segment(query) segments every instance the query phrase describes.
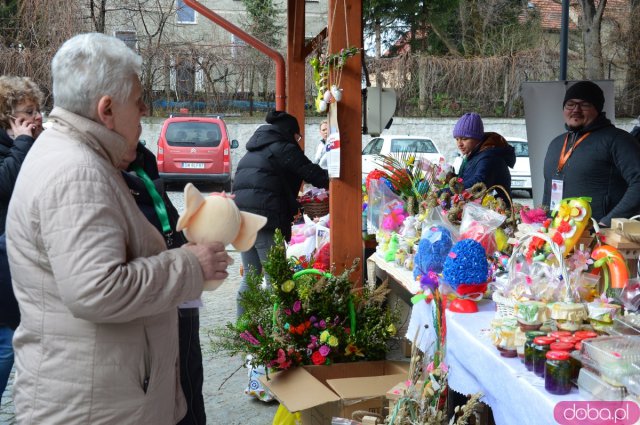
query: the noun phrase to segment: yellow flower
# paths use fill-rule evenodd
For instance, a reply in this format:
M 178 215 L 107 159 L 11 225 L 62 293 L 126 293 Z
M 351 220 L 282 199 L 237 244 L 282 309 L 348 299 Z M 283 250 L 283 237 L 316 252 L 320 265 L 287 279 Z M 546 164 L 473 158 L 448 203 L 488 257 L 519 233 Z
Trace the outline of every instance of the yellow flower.
M 337 337 L 333 336 L 331 336 L 328 338 L 328 342 L 329 346 L 334 347 L 338 346 L 339 342 Z
M 361 357 L 365 357 L 361 349 L 350 343 L 346 348 L 345 351 L 345 355 L 349 356 L 353 355 Z
M 562 218 L 567 218 L 570 216 L 571 212 L 571 206 L 567 203 L 561 203 L 559 206 L 558 212 L 558 216 Z
M 328 331 L 326 330 L 320 334 L 320 341 L 324 343 L 329 339 L 330 335 Z
M 295 286 L 295 282 L 292 280 L 286 280 L 281 286 L 282 291 L 286 293 L 287 293 L 291 292 L 294 288 Z
M 393 324 L 389 324 L 387 328 L 387 332 L 391 335 L 393 336 L 395 335 L 397 331 L 395 325 Z

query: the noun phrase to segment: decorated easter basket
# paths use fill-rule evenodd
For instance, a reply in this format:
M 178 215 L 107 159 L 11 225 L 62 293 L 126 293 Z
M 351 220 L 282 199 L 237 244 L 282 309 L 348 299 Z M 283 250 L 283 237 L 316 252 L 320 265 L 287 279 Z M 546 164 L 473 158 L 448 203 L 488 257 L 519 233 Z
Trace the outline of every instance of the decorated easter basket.
M 317 201 L 304 203 L 302 205 L 304 212 L 309 218 L 314 219 L 312 218 L 323 217 L 329 213 L 329 200 L 328 198 L 321 201 Z
M 560 248 L 547 234 L 541 233 L 528 233 L 518 239 L 518 242 L 514 249 L 512 254 L 509 258 L 507 265 L 508 275 L 510 280 L 516 276 L 517 265 L 523 261 L 525 257 L 525 252 L 530 242 L 534 237 L 538 237 L 548 243 L 556 260 L 558 268 L 566 285 L 569 285 L 569 275 L 566 263 Z M 518 301 L 514 297 L 505 297 L 497 291 L 493 293 L 492 298 L 496 304 L 496 316 L 500 318 L 505 317 L 515 317 L 515 312 L 514 308 Z
M 496 291 L 492 293 L 492 298 L 496 305 L 496 318 L 502 318 L 515 317 L 515 312 L 514 308 L 517 302 L 517 300 L 511 297 L 505 297 Z

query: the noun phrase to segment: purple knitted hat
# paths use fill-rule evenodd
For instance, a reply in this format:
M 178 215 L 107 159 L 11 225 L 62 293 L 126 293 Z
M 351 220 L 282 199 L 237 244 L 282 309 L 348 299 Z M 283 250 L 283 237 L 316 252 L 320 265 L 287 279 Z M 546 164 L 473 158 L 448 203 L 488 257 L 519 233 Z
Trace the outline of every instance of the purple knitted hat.
M 484 136 L 484 126 L 481 117 L 476 113 L 466 113 L 456 123 L 453 130 L 453 138 L 471 138 L 479 140 L 482 140 Z

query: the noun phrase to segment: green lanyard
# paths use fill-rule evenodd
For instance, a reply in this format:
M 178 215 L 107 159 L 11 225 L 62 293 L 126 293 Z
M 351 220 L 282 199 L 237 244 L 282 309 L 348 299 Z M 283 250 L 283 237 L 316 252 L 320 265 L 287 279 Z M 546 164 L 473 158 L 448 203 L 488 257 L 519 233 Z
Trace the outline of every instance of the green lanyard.
M 138 165 L 132 165 L 131 167 L 138 176 L 142 180 L 154 203 L 154 208 L 162 226 L 162 229 L 165 236 L 170 235 L 172 231 L 169 221 L 166 207 L 162 198 L 155 187 L 155 185 L 145 171 Z

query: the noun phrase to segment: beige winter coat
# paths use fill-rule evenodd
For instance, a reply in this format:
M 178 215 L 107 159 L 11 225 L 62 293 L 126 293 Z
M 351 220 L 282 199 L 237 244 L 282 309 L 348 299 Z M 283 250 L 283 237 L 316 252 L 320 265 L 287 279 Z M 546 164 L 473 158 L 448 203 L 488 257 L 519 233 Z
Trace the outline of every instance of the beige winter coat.
M 117 168 L 125 150 L 125 142 L 119 135 L 94 122 L 56 107 L 49 117 L 55 123 L 39 137 L 24 162 L 10 203 L 7 224 L 7 244 L 14 289 L 21 309 L 21 323 L 14 336 L 16 375 L 13 388 L 16 416 L 18 424 L 87 424 L 174 424 L 187 412 L 179 381 L 177 307 L 183 301 L 197 298 L 201 293 L 203 282 L 202 272 L 195 255 L 184 249 L 166 250 L 163 238 L 140 212 Z

